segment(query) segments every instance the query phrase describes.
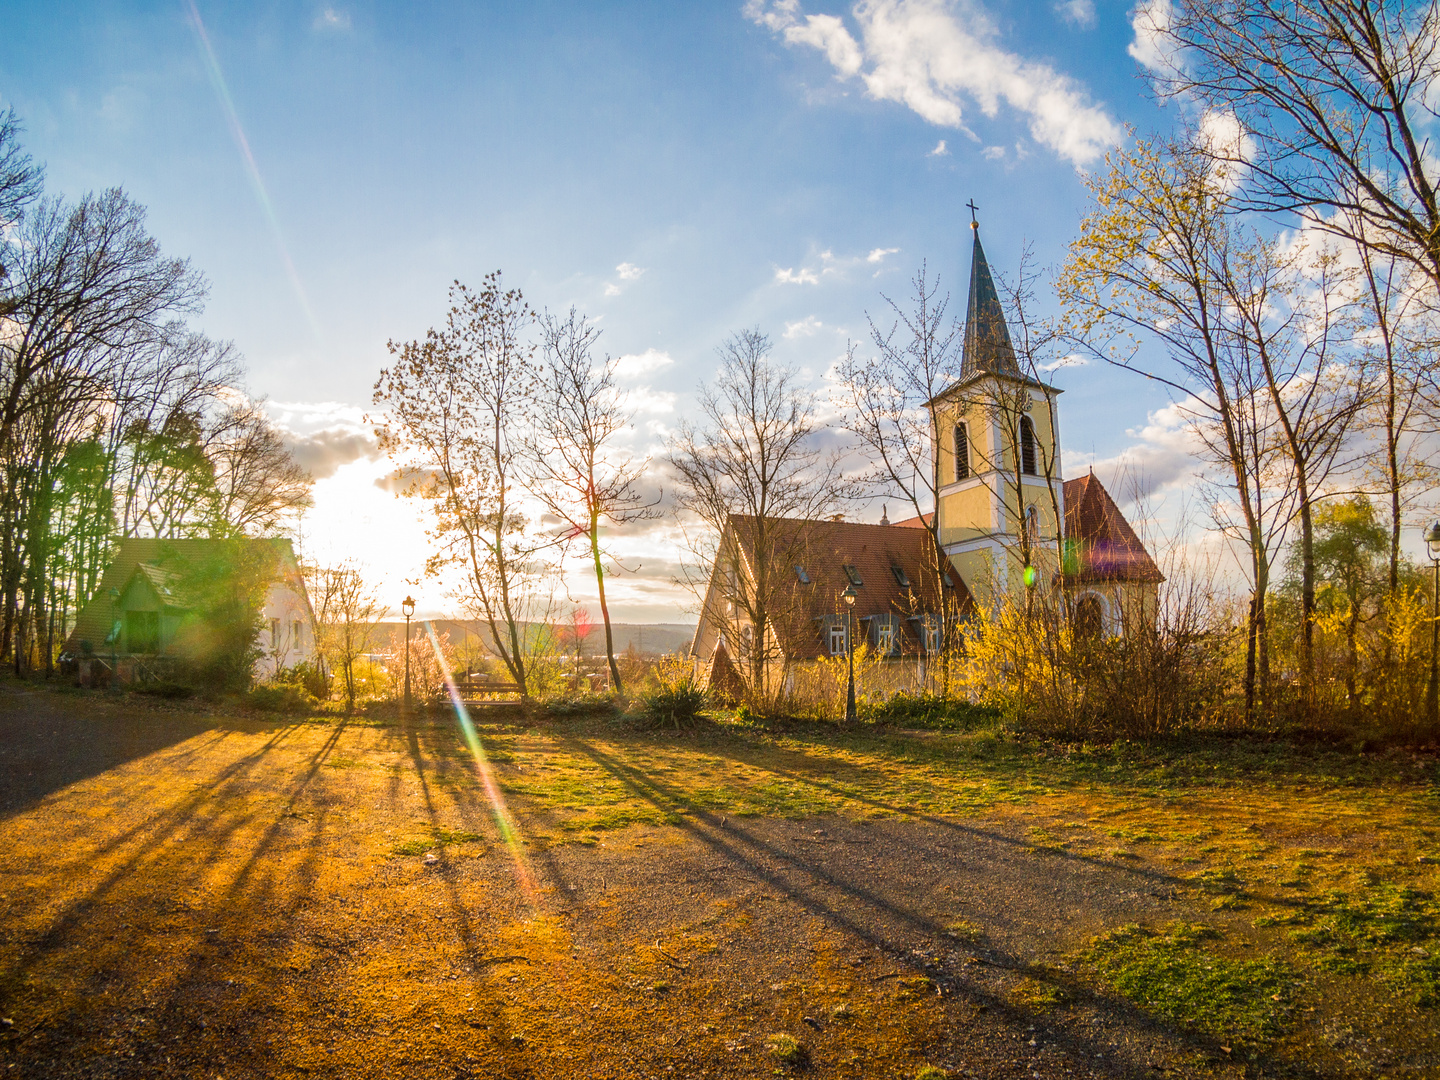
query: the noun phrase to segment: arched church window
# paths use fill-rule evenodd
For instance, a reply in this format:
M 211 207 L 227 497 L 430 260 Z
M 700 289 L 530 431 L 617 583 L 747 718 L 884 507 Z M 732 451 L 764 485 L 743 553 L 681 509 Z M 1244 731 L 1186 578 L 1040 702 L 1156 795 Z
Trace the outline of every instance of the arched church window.
M 971 474 L 967 427 L 965 423 L 958 423 L 954 429 L 955 467 L 955 481 L 959 482 L 969 478 Z
M 1074 613 L 1074 631 L 1077 638 L 1099 639 L 1103 633 L 1103 613 L 1099 599 L 1093 595 L 1086 595 L 1076 602 Z
M 1026 475 L 1037 475 L 1037 468 L 1036 440 L 1033 423 L 1029 417 L 1021 416 L 1019 425 L 1021 472 Z
M 1036 506 L 1032 504 L 1027 508 L 1025 516 L 1025 525 L 1027 538 L 1032 542 L 1038 541 L 1040 536 L 1038 511 Z

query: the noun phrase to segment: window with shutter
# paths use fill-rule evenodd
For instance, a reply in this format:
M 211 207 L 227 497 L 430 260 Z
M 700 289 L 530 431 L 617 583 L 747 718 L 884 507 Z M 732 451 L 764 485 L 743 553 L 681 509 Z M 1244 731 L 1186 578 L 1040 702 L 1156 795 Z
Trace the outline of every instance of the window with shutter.
M 970 455 L 968 441 L 968 430 L 965 422 L 955 425 L 954 434 L 955 460 L 955 481 L 959 482 L 969 478 L 971 474 L 970 465 Z
M 1028 475 L 1037 475 L 1037 464 L 1036 441 L 1033 423 L 1029 417 L 1021 417 L 1019 430 L 1020 438 L 1021 473 Z

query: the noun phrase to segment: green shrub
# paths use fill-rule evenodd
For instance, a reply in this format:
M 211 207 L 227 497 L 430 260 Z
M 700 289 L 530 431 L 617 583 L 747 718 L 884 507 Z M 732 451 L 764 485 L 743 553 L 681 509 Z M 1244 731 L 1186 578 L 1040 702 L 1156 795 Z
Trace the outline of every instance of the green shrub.
M 278 673 L 274 682 L 301 687 L 311 696 L 319 701 L 327 701 L 331 695 L 333 678 L 323 670 L 321 666 L 309 661 L 304 661 Z
M 618 703 L 613 695 L 580 695 L 561 698 L 545 702 L 542 707 L 543 714 L 556 718 L 606 716 L 615 714 L 618 710 Z
M 901 691 L 882 700 L 866 701 L 859 711 L 861 718 L 877 724 L 910 728 L 940 730 L 964 730 L 992 726 L 1000 720 L 1000 711 L 994 707 L 976 704 L 964 699 L 948 698 L 928 693 L 909 693 Z
M 250 706 L 267 712 L 282 713 L 303 713 L 315 711 L 319 705 L 317 699 L 300 686 L 287 683 L 262 685 L 249 692 L 245 700 Z
M 658 727 L 672 727 L 677 730 L 694 727 L 698 722 L 706 705 L 706 695 L 693 681 L 685 680 L 673 685 L 663 686 L 642 696 L 642 716 L 652 725 Z
M 701 718 L 701 714 L 707 703 L 707 693 L 695 682 L 693 665 L 688 658 L 677 656 L 666 656 L 654 667 L 652 688 L 640 695 L 642 719 L 648 727 L 671 727 L 677 730 L 694 727 Z

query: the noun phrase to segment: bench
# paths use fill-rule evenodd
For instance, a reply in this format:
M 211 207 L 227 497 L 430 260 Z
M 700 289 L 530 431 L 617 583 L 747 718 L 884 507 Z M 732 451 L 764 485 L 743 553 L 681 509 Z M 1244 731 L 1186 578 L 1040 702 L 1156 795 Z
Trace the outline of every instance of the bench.
M 472 676 L 467 674 L 458 676 L 454 680 L 456 689 L 464 699 L 475 695 L 506 694 L 517 694 L 521 692 L 519 685 L 513 681 L 504 681 Z

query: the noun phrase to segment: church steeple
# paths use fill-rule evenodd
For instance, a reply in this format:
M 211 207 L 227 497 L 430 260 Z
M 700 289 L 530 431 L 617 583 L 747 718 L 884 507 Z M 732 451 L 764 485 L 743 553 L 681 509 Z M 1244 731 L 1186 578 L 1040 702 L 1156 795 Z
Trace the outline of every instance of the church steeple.
M 971 203 L 973 240 L 972 267 L 960 378 L 964 381 L 984 373 L 1019 376 L 1019 370 L 1001 304 L 978 234 L 978 222 L 972 218 L 975 208 Z

